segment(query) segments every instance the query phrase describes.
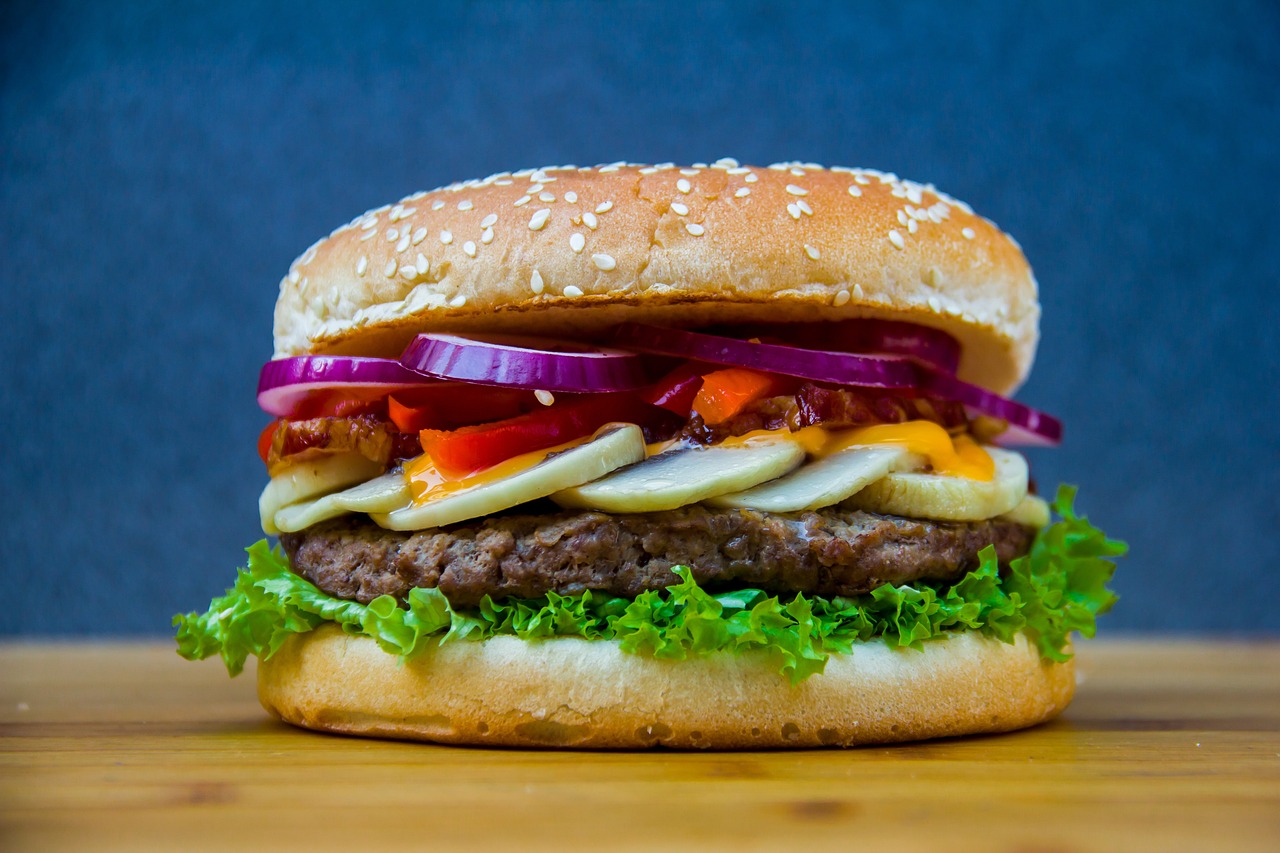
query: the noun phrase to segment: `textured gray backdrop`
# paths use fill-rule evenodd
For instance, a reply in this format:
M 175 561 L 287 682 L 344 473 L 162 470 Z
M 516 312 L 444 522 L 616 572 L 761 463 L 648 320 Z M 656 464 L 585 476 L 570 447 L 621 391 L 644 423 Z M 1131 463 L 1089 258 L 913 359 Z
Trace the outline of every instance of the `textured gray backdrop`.
M 1032 455 L 1039 483 L 1079 482 L 1081 507 L 1134 549 L 1116 582 L 1124 600 L 1108 623 L 1122 629 L 1280 631 L 1280 611 L 1271 602 L 1280 565 L 1277 418 L 1280 83 L 1280 8 L 1274 3 L 811 4 L 807 3 L 413 3 L 272 5 L 7 2 L 0 6 L 0 317 L 1 634 L 161 634 L 175 610 L 201 608 L 230 581 L 242 548 L 257 537 L 255 499 L 264 478 L 253 442 L 265 419 L 252 402 L 258 366 L 270 355 L 271 305 L 289 260 L 336 224 L 412 190 L 506 169 L 565 162 L 799 159 L 879 168 L 939 184 L 1015 234 L 1037 270 L 1044 302 L 1042 355 L 1021 399 L 1065 418 L 1064 447 Z

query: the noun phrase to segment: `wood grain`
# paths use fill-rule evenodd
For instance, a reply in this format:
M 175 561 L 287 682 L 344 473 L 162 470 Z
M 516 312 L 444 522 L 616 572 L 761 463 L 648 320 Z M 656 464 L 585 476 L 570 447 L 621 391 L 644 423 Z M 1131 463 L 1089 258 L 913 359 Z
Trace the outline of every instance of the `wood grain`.
M 1015 851 L 1280 850 L 1280 644 L 1171 641 L 1091 641 L 1079 653 L 1084 681 L 1075 702 L 1060 720 L 1022 733 L 853 750 L 758 753 L 572 753 L 469 749 L 342 738 L 298 731 L 267 719 L 254 698 L 252 674 L 230 681 L 217 662 L 184 663 L 164 644 L 0 644 L 0 849 L 381 849 L 728 850 L 853 849 Z

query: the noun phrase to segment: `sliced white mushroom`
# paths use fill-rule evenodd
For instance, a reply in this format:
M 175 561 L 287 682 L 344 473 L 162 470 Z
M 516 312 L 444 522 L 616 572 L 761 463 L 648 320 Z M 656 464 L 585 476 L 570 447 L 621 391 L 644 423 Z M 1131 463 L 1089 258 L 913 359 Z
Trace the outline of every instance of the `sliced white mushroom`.
M 278 530 L 285 532 L 295 532 L 329 519 L 353 512 L 390 512 L 405 506 L 410 502 L 411 496 L 402 471 L 396 470 L 337 493 L 330 494 L 311 501 L 301 502 L 278 510 L 274 517 L 274 523 Z
M 990 481 L 929 473 L 893 472 L 870 484 L 847 500 L 844 505 L 868 511 L 917 518 L 957 521 L 968 521 L 988 519 L 1012 511 L 1027 495 L 1028 467 L 1024 458 L 1015 452 L 986 447 L 995 464 L 994 478 Z
M 873 446 L 854 446 L 805 464 L 785 476 L 764 483 L 748 490 L 714 497 L 704 502 L 716 507 L 743 508 L 774 512 L 793 512 L 816 509 L 840 503 L 872 482 L 880 479 L 901 465 L 911 455 L 904 448 L 888 445 Z
M 413 505 L 387 513 L 370 513 L 375 522 L 386 528 L 396 530 L 416 530 L 447 525 L 491 514 L 595 479 L 644 458 L 644 438 L 640 428 L 631 424 L 610 424 L 602 428 L 590 441 L 546 458 L 517 473 L 498 478 L 485 477 L 483 473 L 463 482 L 462 487 L 444 496 L 419 505 Z
M 377 476 L 382 470 L 382 465 L 356 453 L 345 453 L 324 456 L 298 463 L 272 478 L 259 497 L 260 520 L 263 530 L 269 534 L 279 533 L 273 522 L 275 514 L 284 507 L 341 489 Z
M 719 494 L 741 490 L 786 474 L 804 460 L 805 452 L 799 443 L 782 434 L 750 438 L 730 444 L 705 447 L 685 447 L 658 454 L 603 478 L 551 495 L 552 499 L 562 506 L 625 513 L 663 511 L 694 503 Z

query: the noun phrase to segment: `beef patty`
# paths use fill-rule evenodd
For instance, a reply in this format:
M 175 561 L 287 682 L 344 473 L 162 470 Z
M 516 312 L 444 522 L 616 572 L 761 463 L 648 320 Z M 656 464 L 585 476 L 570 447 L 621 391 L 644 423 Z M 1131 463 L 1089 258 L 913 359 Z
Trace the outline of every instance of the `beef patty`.
M 279 537 L 295 571 L 332 596 L 366 603 L 385 593 L 403 600 L 413 587 L 438 587 L 456 607 L 476 606 L 484 596 L 535 598 L 548 593 L 575 594 L 591 590 L 628 598 L 678 582 L 672 566 L 689 565 L 698 583 L 709 591 L 753 587 L 777 594 L 802 592 L 830 597 L 863 594 L 887 582 L 896 584 L 954 580 L 978 566 L 978 551 L 994 544 L 1001 564 L 1028 552 L 1036 531 L 1014 523 L 996 520 L 964 523 L 936 522 L 837 509 L 786 514 L 711 509 L 695 505 L 667 512 L 615 515 L 592 511 L 502 516 L 450 527 L 411 532 L 385 531 L 363 516 L 350 516 Z

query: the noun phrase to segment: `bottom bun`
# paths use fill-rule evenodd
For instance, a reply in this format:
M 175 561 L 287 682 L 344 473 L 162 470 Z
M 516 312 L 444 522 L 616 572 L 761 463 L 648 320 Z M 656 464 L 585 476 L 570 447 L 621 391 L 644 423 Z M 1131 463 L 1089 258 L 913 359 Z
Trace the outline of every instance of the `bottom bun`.
M 1059 714 L 1071 700 L 1075 684 L 1073 664 L 1044 662 L 1023 634 L 1011 645 L 968 632 L 924 644 L 923 650 L 893 649 L 878 641 L 857 646 L 853 654 L 832 656 L 823 672 L 793 687 L 779 672 L 777 658 L 764 653 L 721 653 L 679 662 L 624 653 L 616 642 L 561 638 L 528 642 L 510 636 L 431 647 L 407 662 L 384 652 L 370 638 L 347 635 L 331 624 L 311 632 L 293 636 L 259 667 L 258 695 L 265 709 L 293 725 L 336 733 L 452 743 L 527 747 L 636 748 L 655 746 L 722 749 L 843 746 L 1012 730 L 1045 721 Z

